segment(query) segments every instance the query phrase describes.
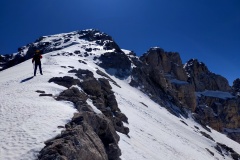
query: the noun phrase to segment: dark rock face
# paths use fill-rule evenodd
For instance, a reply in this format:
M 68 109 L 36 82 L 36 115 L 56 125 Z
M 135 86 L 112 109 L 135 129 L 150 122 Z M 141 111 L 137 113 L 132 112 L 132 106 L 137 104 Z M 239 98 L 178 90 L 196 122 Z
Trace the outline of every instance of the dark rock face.
M 118 103 L 117 102 L 111 86 L 108 80 L 103 78 L 95 79 L 92 72 L 91 71 L 79 69 L 80 70 L 73 70 L 69 71 L 72 73 L 76 73 L 76 76 L 82 80 L 79 85 L 83 90 L 84 92 L 88 94 L 93 103 L 93 105 L 97 107 L 102 113 L 112 121 L 116 130 L 124 134 L 128 134 L 129 130 L 128 128 L 123 126 L 123 122 L 127 122 L 127 117 L 122 113 L 118 107 Z
M 239 93 L 240 91 L 240 78 L 237 79 L 233 81 L 233 87 L 232 85 L 233 90 L 235 93 Z
M 103 68 L 110 74 L 112 74 L 118 77 L 123 78 L 130 75 L 131 67 L 131 62 L 127 56 L 122 52 L 106 52 L 108 53 L 102 54 L 99 58 L 99 60 L 103 62 L 98 65 Z
M 104 41 L 108 40 L 113 41 L 112 37 L 104 33 L 99 31 L 100 30 L 91 29 L 87 29 L 89 30 L 84 30 L 78 31 L 79 37 L 80 39 L 84 39 L 90 41 L 96 41 L 100 40 L 98 41 L 102 40 Z M 103 44 L 102 42 L 101 44 Z
M 103 47 L 103 49 L 108 50 L 114 50 L 116 52 L 122 52 L 118 45 L 113 41 L 105 41 Z M 99 44 L 101 44 L 100 42 Z
M 103 72 L 99 70 L 96 71 L 97 74 L 102 76 L 106 78 L 110 81 L 115 85 L 120 88 L 122 87 L 120 86 L 112 79 L 106 74 Z
M 234 131 L 234 130 L 230 132 L 226 131 L 225 132 L 226 135 L 233 140 L 239 143 L 240 143 L 240 133 L 236 131 Z
M 117 44 L 118 43 L 114 42 L 113 38 L 105 33 L 99 31 L 97 30 L 92 29 L 88 30 L 78 31 L 79 37 L 79 39 L 83 39 L 87 40 L 91 42 L 91 41 L 95 41 L 98 44 L 102 46 L 106 50 L 115 50 L 117 52 L 122 52 L 120 48 Z
M 80 83 L 80 81 L 71 77 L 67 76 L 63 76 L 65 77 L 55 77 L 50 79 L 49 82 L 53 82 L 59 85 L 61 85 L 65 87 L 69 88 L 73 85 L 76 85 Z
M 139 58 L 144 62 L 154 67 L 157 67 L 165 73 L 172 73 L 178 80 L 185 81 L 187 80 L 187 76 L 184 70 L 183 71 L 183 67 L 181 59 L 178 53 L 174 52 L 165 52 L 163 49 L 159 48 L 150 48 L 148 53 Z
M 199 61 L 195 59 L 191 59 L 186 63 L 185 68 L 186 71 L 189 76 L 189 80 L 188 81 L 192 84 L 194 84 L 196 91 L 213 90 L 226 91 L 231 91 L 231 89 L 228 83 L 227 79 L 219 75 L 217 75 L 209 71 L 205 64 L 201 62 L 197 62 Z
M 106 116 L 102 115 L 93 115 L 93 113 L 87 113 L 83 115 L 83 118 L 86 119 L 87 123 L 91 125 L 93 128 L 93 129 L 102 141 L 103 144 L 106 150 L 107 156 L 108 154 L 108 159 L 115 160 L 119 159 L 119 157 L 121 154 L 121 152 L 118 146 L 119 136 L 117 135 L 113 125 L 109 119 Z M 74 119 L 73 122 L 74 124 Z
M 239 128 L 240 128 L 240 99 L 232 94 L 232 91 L 238 96 L 238 85 L 240 80 L 236 80 L 233 87 L 234 91 L 230 87 L 227 80 L 223 77 L 215 74 L 209 71 L 205 64 L 201 63 L 196 60 L 192 59 L 183 66 L 179 54 L 174 52 L 166 52 L 160 48 L 151 48 L 150 50 L 138 59 L 132 56 L 128 56 L 132 62 L 136 66 L 132 69 L 130 85 L 137 87 L 146 94 L 153 100 L 163 106 L 164 106 L 176 115 L 185 113 L 181 108 L 186 108 L 192 111 L 195 119 L 197 121 L 203 126 L 208 125 L 218 131 L 223 132 L 233 139 L 240 143 L 239 134 L 233 130 Z M 196 96 L 196 92 L 199 93 L 206 90 L 220 92 L 223 94 L 229 94 L 231 98 L 214 97 L 201 95 L 202 96 Z M 231 130 L 231 132 L 227 132 L 226 128 Z
M 196 110 L 196 113 L 200 116 L 203 123 L 208 125 L 217 130 L 218 131 L 223 131 L 224 128 L 234 129 L 240 127 L 240 123 L 239 108 L 239 103 L 236 102 L 236 99 L 224 99 L 209 97 L 202 96 L 199 100 L 199 104 Z
M 164 106 L 169 106 L 169 101 L 178 106 L 190 109 L 190 110 L 194 111 L 196 106 L 195 91 L 193 86 L 187 82 L 187 76 L 184 70 L 179 54 L 174 52 L 166 52 L 160 48 L 151 48 L 147 53 L 140 57 L 140 61 L 136 60 L 137 59 L 132 59 L 132 61 L 136 67 L 132 69 L 132 80 L 130 84 L 135 87 L 140 87 L 142 91 L 148 94 L 155 101 Z
M 224 153 L 226 154 L 227 152 L 227 155 L 231 155 L 234 160 L 239 160 L 240 159 L 240 155 L 234 151 L 231 147 L 224 145 L 226 144 L 217 143 L 217 146 L 216 144 L 215 149 L 220 153 L 221 153 L 225 160 Z
M 228 94 L 233 96 L 227 98 L 223 98 L 216 96 L 210 96 L 202 95 L 197 97 L 197 107 L 194 116 L 196 120 L 203 124 L 208 125 L 214 129 L 218 131 L 223 132 L 236 141 L 240 143 L 240 134 L 234 131 L 236 129 L 240 127 L 240 102 L 239 97 L 235 96 L 232 93 L 238 94 L 238 80 L 234 81 L 233 91 L 224 77 L 215 74 L 209 71 L 205 64 L 194 59 L 190 59 L 185 65 L 185 69 L 189 77 L 188 81 L 194 85 L 196 91 L 200 93 L 207 90 L 210 91 L 220 92 L 220 94 Z M 229 132 L 228 133 L 228 129 L 233 130 L 233 131 Z
M 0 71 L 3 70 L 4 66 L 5 68 L 4 64 L 6 63 L 7 59 L 5 56 L 0 55 Z
M 3 58 L 3 55 L 0 61 L 0 71 L 6 69 L 15 65 L 24 61 L 25 59 L 23 58 L 19 55 L 15 56 L 15 57 L 12 55 L 5 55 Z

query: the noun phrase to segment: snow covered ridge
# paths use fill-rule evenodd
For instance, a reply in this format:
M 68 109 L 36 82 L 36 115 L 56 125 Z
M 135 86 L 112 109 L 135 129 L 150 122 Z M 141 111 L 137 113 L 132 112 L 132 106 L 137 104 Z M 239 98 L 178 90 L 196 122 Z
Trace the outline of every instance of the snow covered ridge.
M 111 36 L 97 30 L 92 29 L 89 29 L 85 30 L 71 32 L 53 35 L 45 36 L 43 36 L 39 38 L 33 43 L 28 44 L 19 48 L 18 47 L 18 52 L 10 55 L 7 55 L 4 59 L 0 59 L 1 65 L 3 69 L 5 69 L 13 66 L 31 58 L 34 54 L 36 49 L 37 50 L 41 50 L 44 54 L 49 52 L 63 49 L 74 45 L 78 45 L 80 46 L 87 51 L 94 50 L 104 50 L 104 52 L 109 51 L 111 51 L 122 52 L 118 45 L 115 43 Z
M 42 60 L 43 76 L 38 75 L 33 78 L 31 61 L 28 60 L 18 65 L 0 72 L 0 97 L 1 103 L 0 124 L 0 137 L 4 137 L 0 142 L 0 159 L 47 159 L 50 155 L 56 158 L 74 159 L 85 159 L 84 156 L 89 156 L 93 159 L 121 159 L 125 160 L 146 159 L 154 160 L 169 159 L 233 159 L 239 158 L 239 144 L 217 131 L 223 132 L 237 142 L 239 124 L 235 122 L 239 117 L 237 112 L 239 107 L 238 98 L 228 87 L 225 83 L 221 83 L 222 78 L 214 77 L 210 81 L 204 77 L 206 72 L 200 68 L 189 68 L 192 79 L 188 77 L 178 53 L 174 52 L 167 52 L 159 48 L 150 49 L 147 54 L 137 57 L 133 52 L 119 48 L 110 36 L 95 30 L 85 30 L 43 37 L 21 49 L 21 54 L 15 56 L 19 58 L 16 62 L 20 62 L 25 56 L 30 58 L 35 49 L 42 49 L 45 53 Z M 223 98 L 216 97 L 216 93 L 231 93 L 233 97 L 229 99 L 225 94 Z M 206 95 L 196 97 L 196 92 Z M 60 113 L 66 109 L 68 114 Z M 45 106 L 49 109 L 46 114 Z M 49 118 L 52 122 L 48 126 Z M 207 85 L 211 88 L 206 90 Z M 34 117 L 28 119 L 23 117 Z M 11 122 L 10 127 L 7 122 Z M 60 132 L 58 136 L 54 138 Z

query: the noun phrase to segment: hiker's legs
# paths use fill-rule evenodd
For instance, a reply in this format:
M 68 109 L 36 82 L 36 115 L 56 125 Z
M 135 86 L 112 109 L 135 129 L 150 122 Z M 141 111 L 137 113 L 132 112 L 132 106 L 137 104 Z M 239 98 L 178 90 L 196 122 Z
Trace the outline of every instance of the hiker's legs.
M 36 62 L 35 64 L 34 72 L 34 76 L 36 76 L 37 66 Z
M 41 62 L 39 65 L 40 74 L 42 75 L 42 73 Z

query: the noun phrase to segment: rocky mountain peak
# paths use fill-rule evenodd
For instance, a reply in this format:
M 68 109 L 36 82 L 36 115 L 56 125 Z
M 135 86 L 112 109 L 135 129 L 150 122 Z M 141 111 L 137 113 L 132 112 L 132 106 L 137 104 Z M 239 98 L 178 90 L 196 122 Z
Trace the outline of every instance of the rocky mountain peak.
M 37 39 L 34 44 L 28 44 L 33 47 L 35 48 L 33 49 L 38 49 L 42 50 L 46 53 L 50 51 L 62 49 L 79 43 L 79 40 L 84 40 L 89 42 L 93 42 L 104 47 L 105 50 L 116 50 L 117 52 L 121 52 L 121 50 L 119 46 L 114 42 L 113 38 L 105 33 L 95 29 L 86 29 L 88 30 L 83 30 L 66 33 L 53 35 L 47 36 L 43 36 Z M 20 51 L 26 47 L 23 47 L 18 50 Z
M 182 61 L 180 57 L 179 53 L 175 52 L 166 52 L 162 49 L 158 47 L 152 47 L 154 48 L 150 48 L 144 55 L 140 57 L 140 61 L 141 60 L 147 64 L 151 65 L 152 67 L 156 67 L 163 71 L 164 72 L 173 75 L 179 80 L 185 81 L 187 80 L 187 76 L 184 70 L 183 69 Z
M 204 63 L 200 62 L 196 59 L 190 59 L 184 66 L 184 68 L 189 78 L 188 77 L 188 81 L 192 84 L 194 84 L 196 91 L 212 90 L 227 91 L 231 91 L 231 89 L 230 87 L 227 79 L 219 75 L 213 73 L 209 71 L 207 67 Z
M 95 29 L 89 29 L 85 30 L 81 30 L 76 32 L 80 37 L 78 38 L 87 39 L 89 41 L 105 40 L 114 41 L 113 38 L 105 33 Z
M 100 31 L 96 29 L 88 29 L 84 30 L 74 31 L 73 32 L 58 34 L 46 36 L 42 36 L 38 38 L 35 42 L 35 43 L 40 42 L 42 42 L 47 39 L 51 37 L 53 41 L 59 40 L 58 39 L 58 38 L 62 39 L 66 39 L 66 40 L 75 36 L 77 37 L 75 38 L 84 39 L 90 41 L 104 40 L 108 40 L 113 41 L 112 37 L 103 32 Z
M 163 106 L 166 106 L 167 101 L 172 101 L 174 105 L 180 106 L 184 108 L 187 108 L 193 111 L 195 110 L 196 104 L 195 96 L 194 91 L 195 91 L 193 86 L 187 82 L 187 76 L 185 70 L 184 72 L 182 61 L 178 52 L 166 52 L 162 49 L 158 47 L 154 47 L 149 49 L 144 55 L 140 57 L 140 62 L 132 61 L 136 67 L 132 69 L 132 79 L 130 84 L 136 87 L 140 87 L 142 91 L 149 95 L 155 101 L 159 103 Z M 172 110 L 172 112 L 182 112 L 180 111 Z M 171 100 L 168 99 L 171 97 Z
M 18 48 L 18 52 L 13 54 L 9 55 L 0 58 L 0 70 L 6 69 L 22 62 L 29 59 L 34 55 L 36 49 L 37 50 L 41 50 L 43 54 L 64 49 L 72 46 L 77 45 L 85 49 L 86 52 L 90 52 L 93 50 L 99 50 L 99 47 L 100 48 L 106 52 L 101 52 L 103 53 L 107 52 L 124 53 L 113 39 L 112 37 L 105 33 L 95 29 L 86 29 L 88 30 L 73 31 L 73 32 L 57 34 L 53 35 L 43 36 L 40 37 L 34 42 Z
M 189 76 L 193 75 L 197 75 L 201 73 L 210 73 L 210 72 L 207 67 L 203 62 L 200 62 L 196 59 L 190 59 L 184 66 L 185 69 Z

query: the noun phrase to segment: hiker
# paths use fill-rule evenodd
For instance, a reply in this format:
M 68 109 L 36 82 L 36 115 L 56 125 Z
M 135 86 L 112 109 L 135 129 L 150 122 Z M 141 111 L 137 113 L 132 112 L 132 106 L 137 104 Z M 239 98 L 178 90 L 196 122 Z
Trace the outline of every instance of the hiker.
M 40 60 L 42 57 L 40 53 L 40 50 L 36 50 L 35 53 L 35 54 L 32 59 L 32 61 L 33 65 L 35 61 L 35 63 L 34 67 L 35 65 L 34 70 L 34 76 L 36 76 L 37 67 L 39 66 L 40 74 L 43 75 L 42 72 L 41 64 L 41 60 Z

